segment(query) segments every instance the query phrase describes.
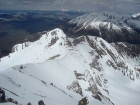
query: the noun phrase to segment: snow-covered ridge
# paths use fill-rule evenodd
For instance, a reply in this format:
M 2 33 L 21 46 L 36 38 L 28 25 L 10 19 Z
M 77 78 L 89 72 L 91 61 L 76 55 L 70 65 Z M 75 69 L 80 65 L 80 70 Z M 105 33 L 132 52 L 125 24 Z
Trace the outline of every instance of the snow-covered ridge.
M 81 36 L 77 38 L 71 38 L 67 37 L 61 29 L 54 29 L 54 30 L 47 32 L 38 40 L 34 42 L 27 42 L 22 44 L 18 44 L 13 47 L 13 52 L 8 56 L 1 58 L 0 63 L 0 87 L 5 90 L 6 96 L 14 99 L 20 104 L 25 105 L 30 101 L 33 105 L 37 105 L 39 100 L 43 100 L 46 105 L 78 105 L 79 101 L 86 97 L 88 105 L 94 105 L 92 104 L 101 105 L 133 105 L 131 104 L 139 105 L 140 101 L 139 99 L 140 95 L 140 89 L 139 91 L 140 83 L 140 55 L 133 52 L 132 51 L 133 46 L 136 51 L 138 47 L 133 45 L 125 43 L 112 43 L 110 44 L 101 38 L 93 36 Z
M 110 12 L 92 12 L 94 13 L 89 13 L 78 17 L 73 19 L 66 24 L 63 28 L 64 32 L 67 33 L 68 36 L 73 37 L 77 37 L 82 35 L 86 35 L 97 36 L 102 38 L 108 42 L 110 43 L 117 42 L 126 42 L 136 44 L 136 43 L 139 44 L 140 42 L 140 22 L 139 18 L 133 18 L 132 15 L 126 14 L 121 14 Z
M 46 33 L 47 34 L 42 35 L 40 39 L 34 42 L 27 42 L 20 44 L 15 45 L 12 49 L 12 54 L 11 52 L 8 56 L 1 58 L 0 66 L 0 70 L 4 70 L 5 69 L 13 66 L 16 65 L 24 64 L 29 63 L 42 63 L 50 59 L 54 56 L 59 55 L 57 58 L 60 58 L 64 56 L 65 55 L 65 51 L 62 49 L 60 48 L 59 50 L 60 43 L 64 44 L 64 38 L 65 40 L 66 36 L 63 32 L 63 31 L 57 28 L 58 29 L 55 29 Z M 51 48 L 52 45 L 57 48 Z
M 111 29 L 110 26 L 110 24 L 114 24 L 113 25 L 112 27 L 117 30 L 120 29 L 124 28 L 130 30 L 130 29 L 133 30 L 135 28 L 140 28 L 140 21 L 136 20 L 133 19 L 131 15 L 125 14 L 121 14 L 110 12 L 95 12 L 87 14 L 86 14 L 82 16 L 80 16 L 68 22 L 71 24 L 76 24 L 77 26 L 81 26 L 85 28 L 86 30 L 86 27 L 90 27 L 91 25 L 91 27 L 99 29 L 99 28 L 101 24 L 104 26 L 106 26 L 107 29 Z

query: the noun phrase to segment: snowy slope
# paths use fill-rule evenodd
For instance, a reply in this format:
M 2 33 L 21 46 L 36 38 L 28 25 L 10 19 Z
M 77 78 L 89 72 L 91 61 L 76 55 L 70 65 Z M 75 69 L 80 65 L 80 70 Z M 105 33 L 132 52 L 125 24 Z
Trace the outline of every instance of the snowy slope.
M 140 48 L 126 43 L 114 43 L 110 44 L 101 38 L 92 36 L 83 36 L 76 38 L 69 38 L 65 35 L 63 31 L 59 29 L 55 29 L 50 31 L 45 34 L 38 40 L 34 42 L 28 42 L 21 44 L 15 45 L 12 50 L 12 53 L 5 57 L 0 59 L 0 87 L 4 89 L 6 93 L 6 98 L 12 98 L 17 101 L 21 104 L 25 105 L 30 101 L 33 105 L 37 105 L 39 100 L 43 100 L 45 104 L 50 105 L 78 105 L 78 103 L 82 98 L 87 97 L 89 105 L 135 105 L 139 105 L 140 101 L 139 99 L 140 95 L 140 55 L 135 53 L 131 54 L 131 50 L 134 46 L 134 48 Z

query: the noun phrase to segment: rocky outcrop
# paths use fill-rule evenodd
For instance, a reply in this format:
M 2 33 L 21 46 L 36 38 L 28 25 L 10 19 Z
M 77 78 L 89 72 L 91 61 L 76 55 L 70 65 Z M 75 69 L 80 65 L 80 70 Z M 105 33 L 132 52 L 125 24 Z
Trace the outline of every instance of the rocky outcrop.
M 38 105 L 45 105 L 43 101 L 44 100 L 40 100 L 38 103 Z

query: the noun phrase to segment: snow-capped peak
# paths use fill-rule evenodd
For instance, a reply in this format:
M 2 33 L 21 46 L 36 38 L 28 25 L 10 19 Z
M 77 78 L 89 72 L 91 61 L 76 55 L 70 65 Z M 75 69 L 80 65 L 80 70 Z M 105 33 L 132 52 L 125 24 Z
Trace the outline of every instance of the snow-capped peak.
M 82 16 L 80 16 L 68 22 L 71 24 L 76 24 L 78 26 L 84 25 L 84 27 L 86 27 L 90 26 L 98 29 L 99 26 L 100 28 L 100 24 L 104 24 L 103 27 L 105 27 L 107 23 L 113 23 L 111 24 L 115 25 L 115 29 L 119 29 L 124 28 L 130 30 L 130 29 L 133 30 L 135 28 L 140 28 L 140 21 L 134 20 L 131 15 L 125 14 L 121 14 L 110 12 L 95 12 L 87 14 L 86 14 Z M 136 17 L 140 15 L 140 14 L 137 14 L 133 15 L 133 17 Z
M 140 17 L 140 13 L 136 13 L 138 14 L 134 14 L 131 16 L 135 18 Z
M 82 16 L 80 16 L 74 19 L 69 22 L 71 24 L 77 24 L 78 26 L 84 24 L 86 27 L 86 25 L 90 26 L 88 25 L 92 26 L 95 24 L 98 24 L 95 26 L 99 27 L 100 23 L 107 25 L 105 24 L 110 23 L 111 23 L 116 25 L 117 27 L 121 26 L 119 27 L 125 27 L 130 29 L 130 27 L 127 27 L 129 26 L 125 23 L 123 22 L 127 19 L 130 19 L 131 17 L 130 15 L 124 14 L 119 14 L 111 12 L 95 12 L 87 14 L 86 14 Z M 92 24 L 93 22 L 94 24 Z
M 86 35 L 96 36 L 104 38 L 105 40 L 111 43 L 114 42 L 121 42 L 136 43 L 140 43 L 140 34 L 139 36 L 140 30 L 140 20 L 136 18 L 133 18 L 131 15 L 127 14 L 121 14 L 110 12 L 92 12 L 94 13 L 89 13 L 78 17 L 73 19 L 66 24 L 68 26 L 66 27 L 64 26 L 63 30 L 65 30 L 65 34 L 66 33 L 70 36 L 75 36 Z
M 4 70 L 5 69 L 13 66 L 16 65 L 24 64 L 29 63 L 42 63 L 50 59 L 50 58 L 54 56 L 59 56 L 55 58 L 60 58 L 64 56 L 65 54 L 64 50 L 60 48 L 60 42 L 63 45 L 65 43 L 64 40 L 66 37 L 66 36 L 62 30 L 58 28 L 55 29 L 46 33 L 42 35 L 40 39 L 34 42 L 27 42 L 20 44 L 15 45 L 12 49 L 12 54 L 11 52 L 8 56 L 1 58 L 1 63 L 0 70 Z M 8 63 L 7 65 L 3 65 L 7 62 Z M 51 48 L 52 47 L 54 48 Z M 8 59 L 8 62 L 7 61 Z

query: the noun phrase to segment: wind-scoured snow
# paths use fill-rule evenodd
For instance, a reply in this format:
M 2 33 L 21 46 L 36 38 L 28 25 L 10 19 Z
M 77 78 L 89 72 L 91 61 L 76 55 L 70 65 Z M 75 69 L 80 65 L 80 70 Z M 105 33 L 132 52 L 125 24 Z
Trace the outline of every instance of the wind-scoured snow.
M 30 101 L 33 105 L 37 105 L 39 100 L 43 100 L 46 105 L 78 105 L 78 103 L 82 98 L 87 97 L 90 105 L 139 105 L 140 101 L 139 99 L 140 95 L 140 69 L 140 56 L 138 55 L 130 57 L 128 53 L 123 50 L 123 47 L 128 47 L 127 43 L 114 43 L 110 44 L 101 38 L 92 36 L 83 36 L 76 38 L 68 38 L 61 29 L 57 29 L 47 32 L 38 40 L 34 42 L 29 42 L 18 44 L 13 47 L 12 52 L 8 56 L 1 58 L 0 63 L 0 87 L 5 90 L 6 94 L 6 98 L 12 98 L 20 104 L 26 105 Z M 118 46 L 123 46 L 121 52 Z

